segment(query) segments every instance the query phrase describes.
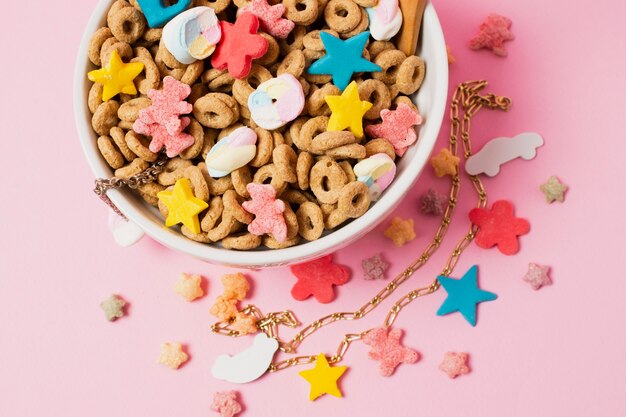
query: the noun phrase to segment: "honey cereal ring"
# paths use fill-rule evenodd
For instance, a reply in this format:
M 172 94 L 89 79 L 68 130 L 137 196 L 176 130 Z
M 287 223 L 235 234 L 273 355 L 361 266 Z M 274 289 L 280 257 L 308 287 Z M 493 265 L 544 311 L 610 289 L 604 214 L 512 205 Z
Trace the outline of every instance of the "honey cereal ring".
M 186 84 L 191 86 L 193 84 L 199 79 L 202 74 L 204 70 L 204 60 L 198 60 L 187 66 L 180 80 L 182 82 Z
M 318 0 L 282 0 L 286 10 L 285 17 L 298 25 L 308 26 L 315 22 L 318 16 Z
M 417 107 L 411 98 L 410 98 L 406 96 L 398 96 L 393 100 L 392 105 L 393 109 L 397 108 L 399 104 L 403 104 L 408 105 L 412 109 L 417 112 L 418 111 Z
M 272 235 L 267 235 L 262 238 L 263 245 L 271 249 L 282 249 L 286 248 L 291 247 L 299 243 L 301 237 L 298 235 L 291 239 L 287 239 L 282 242 L 278 242 Z
M 295 27 L 285 39 L 278 39 L 280 50 L 282 55 L 287 55 L 290 51 L 295 50 L 303 50 L 303 38 L 307 31 L 306 27 L 300 25 L 296 25 Z
M 356 218 L 361 216 L 368 210 L 371 200 L 369 189 L 366 184 L 360 181 L 353 181 L 344 186 L 340 194 L 338 201 L 338 209 L 350 218 Z
M 88 57 L 91 62 L 98 67 L 102 66 L 101 56 L 101 52 L 103 45 L 108 39 L 113 38 L 113 35 L 111 31 L 108 27 L 100 27 L 92 36 L 89 44 L 88 53 Z
M 213 242 L 219 241 L 225 238 L 230 234 L 238 230 L 240 223 L 224 208 L 222 215 L 216 226 L 207 233 L 207 237 Z
M 309 178 L 310 172 L 314 162 L 313 156 L 309 152 L 304 151 L 299 153 L 296 166 L 296 171 L 298 187 L 302 190 L 305 190 L 309 188 Z
M 92 115 L 96 112 L 97 109 L 103 101 L 102 99 L 103 91 L 103 85 L 99 83 L 93 83 L 88 94 L 88 106 L 89 110 Z
M 220 75 L 229 73 L 225 70 L 219 70 L 215 68 L 210 68 L 206 70 L 205 71 L 201 77 L 201 82 L 204 83 L 208 84 L 209 83 L 213 80 L 219 77 Z
M 333 160 L 327 158 L 318 162 L 311 168 L 310 175 L 310 189 L 317 198 L 319 202 L 323 203 L 332 204 L 338 201 L 341 190 L 347 182 L 347 178 L 342 168 Z
M 347 39 L 351 37 L 355 36 L 363 32 L 368 29 L 369 25 L 369 17 L 367 13 L 364 8 L 360 8 L 361 16 L 360 20 L 356 27 L 352 30 L 338 35 L 343 39 Z M 363 52 L 364 56 L 369 60 L 369 52 L 366 48 Z
M 131 5 L 128 1 L 124 0 L 115 0 L 109 9 L 107 16 L 108 19 L 108 15 L 116 13 L 120 10 L 124 8 L 131 7 Z
M 281 145 L 285 144 L 285 140 L 283 134 L 277 131 L 272 131 L 272 135 L 273 139 L 274 147 L 275 148 Z
M 376 5 L 378 4 L 379 0 L 353 0 L 356 4 L 364 8 L 377 6 Z
M 227 9 L 227 7 L 231 4 L 231 0 L 194 0 L 194 7 L 202 6 L 209 7 L 213 8 L 216 14 L 222 12 Z
M 148 44 L 153 44 L 160 41 L 160 40 L 162 36 L 162 28 L 147 28 L 144 32 L 142 38 L 143 41 Z
M 162 185 L 167 186 L 174 185 L 178 179 L 183 178 L 184 174 L 184 170 L 188 167 L 192 165 L 191 161 L 180 159 L 182 158 L 177 157 L 169 160 L 167 162 L 163 167 L 163 171 L 157 175 L 157 182 Z
M 118 126 L 111 128 L 110 135 L 118 149 L 127 161 L 130 162 L 134 160 L 137 156 L 128 146 L 126 142 L 126 134 L 124 129 Z
M 376 40 L 369 45 L 367 49 L 368 49 L 371 59 L 375 59 L 380 53 L 386 50 L 393 49 L 397 49 L 393 43 L 394 42 Z
M 301 77 L 297 80 L 300 82 L 303 92 L 304 97 L 308 96 L 311 88 L 311 85 L 305 78 Z
M 129 122 L 134 122 L 138 119 L 140 111 L 152 105 L 152 103 L 150 99 L 146 97 L 138 97 L 131 100 L 121 105 L 118 110 L 118 119 Z
M 191 230 L 185 226 L 183 226 L 185 225 L 181 226 L 181 233 L 186 237 L 196 242 L 203 243 L 212 243 L 212 240 L 208 237 L 208 233 L 201 232 L 199 233 L 195 233 Z M 159 203 L 160 207 L 161 203 Z M 162 216 L 165 217 L 167 216 Z
M 239 119 L 239 109 L 237 103 L 234 98 L 223 93 L 210 93 L 198 99 L 193 106 L 193 114 L 197 121 L 206 127 L 220 129 L 228 127 Z
M 197 84 L 192 85 L 190 94 L 186 99 L 187 102 L 193 105 L 199 98 L 205 95 L 209 92 L 208 88 L 205 84 L 199 83 L 195 83 Z
M 126 3 L 130 7 L 124 7 L 118 10 L 116 10 L 112 7 L 107 17 L 107 23 L 114 37 L 121 41 L 129 44 L 133 43 L 142 37 L 146 27 L 146 22 L 142 13 Z
M 117 126 L 118 127 L 126 131 L 131 130 L 133 130 L 133 123 L 124 121 L 120 121 Z
M 298 49 L 294 49 L 289 52 L 283 59 L 277 69 L 277 75 L 281 75 L 285 73 L 289 73 L 297 78 L 303 74 L 305 67 L 305 57 L 303 51 Z
M 281 198 L 284 202 L 296 205 L 300 205 L 311 200 L 302 192 L 288 187 L 281 195 Z
M 297 220 L 299 225 L 298 232 L 301 237 L 308 241 L 312 241 L 320 238 L 324 230 L 324 220 L 321 208 L 316 204 L 312 202 L 305 202 L 301 204 L 296 213 Z
M 158 47 L 158 51 L 155 60 L 160 60 L 170 69 L 185 69 L 187 65 L 179 61 L 175 58 L 173 54 L 171 54 L 165 45 L 162 37 Z
M 219 141 L 230 135 L 232 133 L 239 128 L 244 126 L 243 124 L 238 122 L 224 129 L 220 130 L 219 134 L 217 136 L 217 141 Z
M 314 137 L 311 144 L 311 151 L 318 154 L 323 154 L 325 151 L 349 144 L 353 144 L 357 142 L 357 140 L 353 134 L 349 131 L 326 131 Z
M 109 136 L 100 136 L 97 140 L 97 145 L 100 152 L 103 157 L 108 164 L 111 168 L 116 169 L 120 168 L 124 165 L 125 161 L 124 157 L 116 148 L 112 140 Z
M 165 63 L 162 58 L 162 54 L 159 51 L 154 55 L 154 61 L 159 71 L 160 78 L 164 78 L 170 76 L 174 78 L 179 81 L 184 76 L 186 68 L 185 67 L 179 68 L 171 68 L 167 65 Z
M 232 88 L 233 96 L 241 106 L 248 107 L 248 98 L 256 89 L 259 85 L 268 80 L 272 79 L 272 74 L 265 68 L 257 64 L 252 64 L 250 72 L 247 77 L 235 80 Z
M 335 208 L 325 217 L 324 222 L 325 227 L 327 230 L 331 230 L 337 227 L 350 218 L 341 210 Z
M 392 160 L 396 158 L 395 150 L 393 146 L 387 139 L 381 138 L 377 138 L 370 141 L 365 144 L 366 158 L 379 153 L 383 153 L 389 156 Z
M 236 170 L 231 173 L 231 178 L 234 189 L 237 193 L 239 195 L 244 198 L 250 198 L 250 195 L 247 189 L 247 185 L 252 182 L 252 174 L 249 167 L 246 165 Z
M 361 8 L 351 0 L 330 0 L 327 5 L 324 12 L 324 17 L 327 25 L 340 34 L 352 31 L 354 29 L 358 26 L 362 19 Z
M 392 104 L 393 104 L 393 100 L 399 95 L 399 90 L 396 83 L 388 86 L 389 88 L 390 96 L 392 100 Z
M 119 121 L 117 114 L 119 107 L 118 101 L 110 100 L 101 104 L 96 110 L 92 117 L 92 128 L 98 135 L 103 136 L 109 135 L 110 129 L 116 126 Z
M 130 44 L 123 42 L 118 41 L 116 38 L 113 37 L 106 40 L 103 44 L 101 49 L 100 54 L 101 65 L 104 66 L 108 65 L 110 60 L 111 54 L 115 51 L 119 54 L 120 58 L 124 61 L 130 60 L 133 56 L 133 52 Z
M 307 33 L 303 38 L 303 44 L 304 48 L 314 51 L 325 51 L 325 48 L 320 36 L 321 30 L 314 30 Z M 328 33 L 336 37 L 340 36 L 337 32 L 331 29 L 326 29 L 322 31 Z
M 363 159 L 366 155 L 366 151 L 364 146 L 356 143 L 353 144 L 343 145 L 333 149 L 327 150 L 325 154 L 330 157 L 337 159 Z
M 325 55 L 325 51 L 316 51 L 308 49 L 304 48 L 306 49 L 303 49 L 303 53 L 305 57 L 305 61 L 310 63 L 321 58 Z
M 233 0 L 234 4 L 240 9 L 249 6 L 252 0 Z
M 139 158 L 136 158 L 126 166 L 119 168 L 115 170 L 115 177 L 126 179 L 134 175 L 136 175 L 142 172 L 148 168 L 149 164 L 145 161 Z
M 190 118 L 190 125 L 186 128 L 186 132 L 194 137 L 194 142 L 191 146 L 180 152 L 179 156 L 183 159 L 194 159 L 200 155 L 204 147 L 205 137 L 205 133 L 203 128 L 194 118 Z
M 358 85 L 358 90 L 361 101 L 362 100 L 372 103 L 372 107 L 363 115 L 364 119 L 373 120 L 380 118 L 380 112 L 384 109 L 388 109 L 391 105 L 391 96 L 388 87 L 381 81 L 374 79 L 368 79 Z
M 268 163 L 272 157 L 272 153 L 274 148 L 274 140 L 271 132 L 262 128 L 258 127 L 252 127 L 257 136 L 256 149 L 256 153 L 254 157 L 248 164 L 253 167 L 258 168 Z
M 215 129 L 210 129 L 206 128 L 208 129 L 204 129 L 204 144 L 201 153 L 201 158 L 205 160 L 210 150 L 215 144 L 219 132 Z
M 306 71 L 304 72 L 304 77 L 308 82 L 319 85 L 323 85 L 331 82 L 333 78 L 329 75 L 317 74 L 311 74 Z M 306 61 L 309 63 L 310 65 L 310 61 Z
M 193 193 L 195 197 L 207 202 L 209 201 L 209 190 L 208 185 L 200 169 L 196 166 L 193 165 L 186 168 L 183 173 L 183 176 L 188 179 L 191 185 Z
M 415 93 L 419 89 L 423 82 L 425 75 L 425 63 L 420 57 L 413 55 L 405 59 L 400 66 L 397 73 L 396 82 L 399 92 L 408 95 Z
M 287 240 L 292 239 L 298 236 L 299 226 L 298 220 L 296 214 L 293 210 L 289 204 L 285 204 L 285 210 L 283 214 L 287 228 Z
M 153 162 L 157 160 L 158 155 L 155 153 L 149 150 L 149 146 L 150 142 L 145 136 L 138 134 L 131 130 L 126 133 L 125 137 L 125 141 L 129 149 L 136 155 L 140 158 L 147 162 Z
M 156 89 L 160 86 L 161 80 L 160 72 L 148 49 L 141 47 L 134 48 L 135 57 L 130 60 L 131 64 L 137 62 L 144 64 L 144 70 L 134 81 L 139 92 L 144 95 L 147 95 L 150 90 Z
M 295 145 L 302 151 L 311 151 L 312 141 L 315 136 L 326 131 L 328 126 L 329 118 L 325 116 L 318 116 L 308 120 L 303 124 L 297 137 L 292 136 Z
M 312 117 L 321 116 L 330 116 L 331 112 L 330 108 L 324 98 L 329 95 L 341 95 L 341 90 L 332 83 L 328 83 L 320 87 L 314 86 L 311 88 L 311 92 L 307 98 L 305 105 L 306 112 Z
M 247 224 L 251 223 L 254 218 L 253 214 L 249 213 L 243 208 L 239 202 L 237 193 L 233 190 L 227 190 L 224 194 L 222 198 L 224 206 L 224 211 L 229 213 L 238 221 L 242 223 Z
M 164 191 L 166 187 L 160 185 L 160 184 L 153 182 L 149 182 L 151 183 L 142 184 L 138 186 L 137 190 L 142 198 L 149 204 L 157 208 L 159 199 L 158 200 L 157 194 L 162 191 Z
M 222 247 L 226 249 L 241 250 L 249 250 L 254 249 L 260 246 L 262 242 L 261 236 L 257 236 L 250 233 L 245 233 L 241 234 L 237 234 L 228 236 L 221 240 Z
M 396 81 L 399 68 L 406 58 L 406 55 L 401 51 L 394 49 L 388 49 L 390 50 L 385 50 L 379 53 L 374 60 L 374 63 L 378 65 L 382 68 L 382 71 L 372 73 L 373 78 L 381 81 L 388 85 L 394 84 Z
M 223 195 L 227 191 L 233 189 L 233 186 L 231 176 L 229 175 L 216 179 L 212 178 L 208 173 L 206 165 L 204 162 L 198 164 L 198 166 L 201 170 L 209 189 L 210 194 L 215 196 L 219 195 Z
M 291 146 L 282 144 L 274 149 L 272 155 L 273 162 L 276 167 L 277 176 L 279 174 L 286 183 L 294 183 L 297 181 L 296 168 L 298 157 Z
M 277 61 L 279 57 L 280 52 L 280 48 L 276 39 L 272 36 L 264 32 L 258 32 L 258 36 L 259 35 L 265 38 L 268 42 L 268 49 L 266 53 L 262 57 L 258 58 L 253 61 L 254 62 L 265 67 L 268 67 Z
M 205 233 L 213 229 L 222 215 L 223 211 L 223 202 L 221 196 L 215 196 L 210 199 L 208 209 L 205 215 L 200 222 L 201 228 Z
M 208 83 L 209 90 L 213 92 L 230 93 L 232 92 L 233 86 L 236 80 L 233 76 L 227 72 L 219 75 Z
M 352 166 L 349 161 L 339 161 L 340 168 L 341 167 L 346 175 L 348 183 L 352 182 L 357 180 L 357 179 Z
M 268 164 L 259 168 L 256 172 L 253 177 L 253 182 L 261 184 L 269 184 L 273 186 L 276 191 L 276 195 L 280 196 L 287 186 L 287 183 L 283 180 L 282 176 L 278 174 L 277 170 L 274 164 Z

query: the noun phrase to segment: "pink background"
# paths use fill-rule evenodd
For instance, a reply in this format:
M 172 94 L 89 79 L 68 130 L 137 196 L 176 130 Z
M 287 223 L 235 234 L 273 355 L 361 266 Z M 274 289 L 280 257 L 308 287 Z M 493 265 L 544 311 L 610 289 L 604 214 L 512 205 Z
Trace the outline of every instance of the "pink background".
M 75 135 L 71 97 L 73 62 L 82 31 L 96 0 L 35 1 L 4 2 L 0 18 L 0 57 L 2 149 L 0 160 L 5 177 L 0 208 L 3 230 L 0 247 L 0 416 L 208 416 L 213 391 L 234 388 L 240 391 L 246 409 L 242 416 L 529 416 L 615 416 L 624 414 L 626 379 L 624 240 L 623 156 L 625 151 L 622 105 L 624 96 L 625 2 L 614 0 L 580 5 L 564 0 L 514 0 L 435 1 L 446 35 L 458 61 L 451 68 L 451 87 L 463 80 L 485 78 L 492 82 L 488 90 L 512 97 L 515 107 L 507 114 L 481 114 L 475 123 L 474 138 L 476 149 L 492 137 L 532 130 L 542 134 L 547 142 L 533 162 L 516 161 L 505 166 L 499 176 L 484 181 L 491 201 L 503 198 L 513 200 L 518 215 L 529 219 L 533 231 L 521 239 L 522 251 L 512 258 L 471 245 L 453 275 L 458 276 L 475 263 L 480 266 L 480 286 L 500 295 L 497 301 L 481 305 L 477 328 L 470 327 L 458 314 L 440 318 L 434 314 L 446 295 L 442 291 L 411 304 L 396 323 L 405 330 L 405 343 L 423 354 L 418 364 L 401 366 L 391 378 L 380 377 L 363 344 L 354 345 L 345 360 L 350 369 L 340 382 L 346 398 L 325 397 L 311 404 L 308 399 L 308 385 L 293 369 L 268 376 L 252 384 L 234 387 L 210 377 L 210 368 L 217 354 L 240 351 L 251 341 L 211 335 L 209 306 L 222 289 L 218 277 L 233 270 L 208 265 L 171 251 L 148 239 L 129 249 L 116 247 L 107 228 L 107 209 L 91 194 L 92 178 Z M 292 308 L 303 323 L 333 311 L 355 309 L 386 283 L 362 280 L 359 260 L 381 250 L 392 263 L 391 273 L 396 273 L 422 250 L 435 231 L 437 220 L 419 215 L 417 198 L 430 186 L 444 192 L 448 181 L 434 179 L 429 169 L 396 214 L 416 218 L 418 239 L 398 250 L 382 237 L 384 225 L 335 256 L 354 270 L 352 281 L 339 289 L 339 296 L 331 305 L 294 301 L 288 293 L 295 280 L 286 268 L 249 273 L 255 287 L 250 300 L 266 312 Z M 511 56 L 505 59 L 464 47 L 484 16 L 492 10 L 513 18 L 516 41 L 506 44 Z M 442 266 L 451 247 L 468 225 L 466 214 L 476 198 L 467 184 L 462 190 L 461 203 L 444 246 L 405 290 L 429 283 Z M 333 353 L 341 335 L 380 324 L 391 301 L 363 321 L 342 324 L 319 334 L 303 345 L 300 353 Z M 189 305 L 173 293 L 172 285 L 182 270 L 208 276 L 208 296 Z M 446 349 L 470 352 L 472 373 L 451 381 L 436 368 Z M 185 343 L 192 359 L 176 373 L 156 363 L 161 342 L 169 340 Z M 521 280 L 529 261 L 551 265 L 554 285 L 535 292 Z M 564 204 L 547 205 L 537 187 L 554 173 L 571 186 Z M 114 292 L 130 301 L 129 315 L 113 324 L 106 321 L 98 304 Z M 444 126 L 438 147 L 444 145 L 448 128 Z

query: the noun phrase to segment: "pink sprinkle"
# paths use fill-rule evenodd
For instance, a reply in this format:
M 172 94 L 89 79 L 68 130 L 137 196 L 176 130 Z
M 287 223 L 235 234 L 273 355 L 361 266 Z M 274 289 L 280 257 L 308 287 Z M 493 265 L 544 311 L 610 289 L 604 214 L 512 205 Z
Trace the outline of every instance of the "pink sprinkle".
M 364 343 L 372 347 L 369 353 L 369 358 L 380 362 L 380 374 L 383 376 L 390 376 L 394 371 L 396 367 L 402 363 L 416 363 L 420 356 L 415 350 L 405 347 L 399 342 L 402 335 L 402 330 L 397 328 L 389 330 L 385 327 L 380 327 L 375 329 L 370 330 L 362 339 Z
M 400 103 L 395 111 L 385 109 L 381 111 L 382 124 L 367 126 L 365 132 L 372 137 L 386 139 L 393 145 L 397 155 L 402 157 L 409 146 L 413 144 L 417 139 L 417 135 L 413 126 L 422 124 L 422 119 L 418 112 L 414 110 L 408 105 Z
M 377 253 L 371 257 L 363 260 L 362 262 L 362 266 L 364 273 L 364 277 L 366 280 L 381 279 L 385 278 L 385 271 L 389 268 L 389 264 L 384 260 L 382 258 L 381 254 Z
M 139 112 L 139 118 L 135 121 L 133 128 L 136 133 L 153 136 L 149 148 L 153 152 L 159 152 L 165 145 L 168 157 L 174 157 L 194 143 L 194 137 L 182 131 L 191 123 L 188 117 L 180 117 L 180 115 L 191 113 L 193 106 L 183 100 L 190 95 L 191 90 L 189 86 L 169 76 L 164 78 L 162 90 L 149 90 L 148 95 L 152 101 L 151 106 Z
M 255 219 L 248 225 L 248 231 L 253 234 L 259 236 L 268 233 L 272 235 L 278 242 L 284 242 L 287 238 L 287 228 L 283 213 L 285 210 L 285 203 L 281 200 L 276 198 L 276 192 L 273 186 L 264 184 L 250 183 L 247 188 L 252 200 L 243 202 L 242 207 L 247 211 L 255 215 Z
M 467 364 L 468 358 L 469 357 L 468 353 L 463 352 L 459 353 L 455 352 L 447 352 L 445 355 L 443 360 L 439 366 L 439 369 L 446 373 L 450 378 L 455 378 L 460 375 L 466 374 L 470 372 L 470 370 Z
M 552 281 L 548 273 L 551 267 L 533 263 L 529 263 L 528 270 L 526 274 L 523 278 L 523 280 L 529 283 L 534 290 L 539 290 L 543 285 L 552 285 Z
M 283 39 L 286 38 L 295 26 L 294 22 L 290 20 L 281 18 L 285 11 L 285 6 L 281 3 L 271 6 L 268 4 L 267 0 L 252 0 L 249 5 L 240 9 L 240 12 L 250 12 L 258 17 L 261 29 L 269 34 Z
M 221 417 L 232 417 L 242 411 L 242 408 L 240 404 L 237 400 L 237 391 L 225 391 L 223 392 L 216 392 L 213 397 L 213 401 L 210 407 L 212 410 L 220 413 Z
M 504 46 L 504 42 L 512 40 L 515 38 L 513 34 L 510 30 L 512 23 L 510 19 L 500 15 L 494 14 L 490 14 L 481 24 L 479 28 L 479 33 L 472 38 L 469 42 L 469 48 L 476 50 L 483 48 L 488 48 L 495 54 L 503 57 L 508 55 L 508 53 Z

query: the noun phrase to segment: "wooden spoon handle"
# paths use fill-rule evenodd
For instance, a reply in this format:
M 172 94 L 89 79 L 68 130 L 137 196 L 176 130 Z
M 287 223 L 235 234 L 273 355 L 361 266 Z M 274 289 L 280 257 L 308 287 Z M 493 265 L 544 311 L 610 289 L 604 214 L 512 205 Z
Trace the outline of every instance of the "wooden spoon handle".
M 397 48 L 403 52 L 408 56 L 415 54 L 425 7 L 428 0 L 398 0 L 403 17 L 403 23 L 399 37 L 398 36 Z

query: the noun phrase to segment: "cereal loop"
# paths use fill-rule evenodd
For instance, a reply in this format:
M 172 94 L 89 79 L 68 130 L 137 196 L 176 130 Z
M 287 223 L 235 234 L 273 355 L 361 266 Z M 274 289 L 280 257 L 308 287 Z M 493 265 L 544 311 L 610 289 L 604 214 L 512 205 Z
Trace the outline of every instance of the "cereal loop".
M 279 43 L 280 50 L 283 55 L 286 55 L 293 50 L 303 50 L 303 38 L 307 31 L 305 27 L 300 25 L 296 25 L 294 29 L 288 36 L 286 39 L 281 39 L 278 41 Z
M 333 158 L 338 159 L 361 159 L 365 158 L 366 152 L 365 147 L 359 144 L 351 144 L 345 145 L 326 151 L 326 155 Z
M 100 136 L 97 140 L 97 144 L 99 151 L 111 168 L 116 169 L 120 168 L 124 165 L 125 161 L 123 156 L 116 148 L 111 138 L 107 136 Z
M 139 158 L 137 158 L 127 165 L 123 167 L 116 170 L 114 175 L 119 178 L 125 178 L 125 179 L 138 174 L 142 172 L 148 168 L 149 164 L 145 161 Z
M 361 8 L 351 0 L 330 0 L 325 8 L 324 15 L 325 20 L 329 27 L 340 34 L 349 32 L 353 30 L 358 26 L 362 19 Z
M 389 90 L 385 84 L 381 81 L 373 79 L 369 79 L 362 82 L 358 87 L 360 99 L 372 103 L 372 107 L 365 113 L 364 118 L 370 120 L 374 120 L 380 118 L 380 112 L 384 109 L 388 109 L 391 105 L 391 96 Z
M 289 73 L 297 78 L 303 74 L 305 67 L 305 57 L 303 52 L 298 49 L 294 49 L 286 55 L 277 70 L 277 75 L 281 75 L 285 73 Z
M 137 156 L 134 152 L 131 151 L 126 142 L 126 136 L 125 138 L 126 133 L 123 129 L 118 126 L 111 128 L 110 135 L 118 149 L 127 161 L 130 162 L 134 160 Z
M 183 178 L 185 169 L 193 164 L 189 161 L 177 157 L 169 160 L 164 166 L 163 171 L 157 176 L 157 180 L 159 184 L 166 186 L 174 185 L 178 179 Z
M 382 72 L 373 72 L 372 76 L 376 79 L 381 81 L 388 85 L 395 84 L 400 65 L 405 61 L 406 55 L 401 51 L 393 49 L 385 50 L 376 56 L 374 62 L 382 68 Z
M 257 170 L 253 177 L 253 182 L 261 184 L 269 184 L 273 186 L 276 191 L 276 195 L 280 196 L 287 186 L 287 183 L 283 179 L 283 177 L 279 174 L 275 165 L 273 164 L 268 164 L 263 166 Z
M 286 10 L 285 17 L 298 25 L 308 26 L 316 21 L 318 14 L 318 0 L 282 0 Z
M 118 101 L 110 100 L 109 101 L 102 103 L 96 110 L 92 117 L 92 127 L 96 133 L 102 136 L 106 136 L 109 135 L 110 129 L 117 125 L 119 121 L 117 114 L 119 107 Z
M 425 75 L 425 63 L 419 56 L 410 56 L 403 61 L 399 68 L 397 75 L 396 82 L 399 92 L 409 95 L 414 93 L 419 89 L 423 82 Z
M 349 144 L 353 144 L 357 142 L 357 140 L 353 134 L 349 131 L 327 131 L 318 135 L 312 140 L 311 149 L 313 153 L 323 154 L 325 151 Z
M 360 22 L 358 24 L 354 29 L 350 31 L 345 33 L 341 33 L 340 36 L 343 40 L 357 35 L 368 29 L 369 25 L 369 18 L 367 13 L 364 8 L 360 8 L 361 18 Z M 364 56 L 370 61 L 369 52 L 366 48 L 363 52 Z
M 103 44 L 109 39 L 113 37 L 111 30 L 107 27 L 102 27 L 97 30 L 92 36 L 90 42 L 88 52 L 88 58 L 94 65 L 98 66 L 102 66 L 101 58 L 100 57 Z
M 129 43 L 129 44 L 133 43 L 142 37 L 146 26 L 146 22 L 142 13 L 126 3 L 130 7 L 124 7 L 118 10 L 116 10 L 112 7 L 107 17 L 107 23 L 112 33 L 119 41 Z
M 282 180 L 288 183 L 295 183 L 297 180 L 296 167 L 298 158 L 295 152 L 291 146 L 282 144 L 275 148 L 272 155 L 273 162 L 276 167 L 276 175 L 280 176 Z
M 193 106 L 193 114 L 198 122 L 200 122 L 203 126 L 211 128 L 222 129 L 228 127 L 239 119 L 239 109 L 237 103 L 234 98 L 223 93 L 210 93 L 196 100 Z
M 325 159 L 317 162 L 312 168 L 310 174 L 310 188 L 319 201 L 322 203 L 332 204 L 338 201 L 340 193 L 347 180 L 346 175 L 338 163 L 330 159 Z
M 312 86 L 312 92 L 308 97 L 306 101 L 305 108 L 308 114 L 313 117 L 320 116 L 331 116 L 331 111 L 325 99 L 326 96 L 330 95 L 334 95 L 338 96 L 341 95 L 341 90 L 332 83 L 328 83 L 320 87 Z
M 317 240 L 322 234 L 324 230 L 324 220 L 322 211 L 318 205 L 312 202 L 306 202 L 301 204 L 296 213 L 299 228 L 298 232 L 301 237 L 308 241 Z
M 225 237 L 221 242 L 223 248 L 227 249 L 242 250 L 249 250 L 254 249 L 260 246 L 262 242 L 261 236 L 257 236 L 250 233 L 244 233 Z
M 183 171 L 183 176 L 188 179 L 191 185 L 193 192 L 194 196 L 206 202 L 210 201 L 209 200 L 209 191 L 207 183 L 200 169 L 196 166 L 189 166 Z
M 232 172 L 231 175 L 232 182 L 234 189 L 237 193 L 239 195 L 244 198 L 249 198 L 250 195 L 246 187 L 252 180 L 252 174 L 250 169 L 247 165 Z
M 276 39 L 272 36 L 266 33 L 262 32 L 258 32 L 258 34 L 265 38 L 268 42 L 268 49 L 266 53 L 261 57 L 253 61 L 260 65 L 267 67 L 271 65 L 277 61 L 280 53 L 280 48 Z
M 272 155 L 274 144 L 274 139 L 271 132 L 267 130 L 257 127 L 253 128 L 253 129 L 257 135 L 256 151 L 256 155 L 249 163 L 250 166 L 257 168 L 261 167 L 269 162 L 272 157 Z
M 297 137 L 292 136 L 295 145 L 302 151 L 311 151 L 312 141 L 315 136 L 326 131 L 328 126 L 329 118 L 325 116 L 319 116 L 308 120 L 303 124 Z
M 340 194 L 338 201 L 338 208 L 342 213 L 351 218 L 357 218 L 364 214 L 370 206 L 371 200 L 369 189 L 366 184 L 360 181 L 353 181 L 344 186 Z
M 392 49 L 396 49 L 395 45 L 389 41 L 382 41 L 376 40 L 370 44 L 367 48 L 370 54 L 371 59 L 373 60 L 383 51 Z
M 125 140 L 126 144 L 131 151 L 140 158 L 147 162 L 153 162 L 157 160 L 158 154 L 154 153 L 149 150 L 149 144 L 150 142 L 145 136 L 138 134 L 131 130 L 127 132 L 125 136 Z
M 190 118 L 190 124 L 186 129 L 187 133 L 191 134 L 194 138 L 194 144 L 182 151 L 179 155 L 182 159 L 193 159 L 200 155 L 204 147 L 205 139 L 205 135 L 204 130 L 200 124 L 193 118 Z
M 150 99 L 146 97 L 138 97 L 127 102 L 121 105 L 118 110 L 118 115 L 119 119 L 125 121 L 133 123 L 138 119 L 139 113 L 142 110 L 150 106 L 152 103 Z
M 231 0 L 194 0 L 194 7 L 204 6 L 205 7 L 209 7 L 213 8 L 216 14 L 223 11 L 231 4 Z
M 144 71 L 135 79 L 135 83 L 139 92 L 144 95 L 147 95 L 150 90 L 154 89 L 158 89 L 161 83 L 161 79 L 159 70 L 150 53 L 146 48 L 139 47 L 134 49 L 134 55 L 136 56 L 129 61 L 133 63 L 138 62 L 144 64 Z
M 313 157 L 310 153 L 306 152 L 301 152 L 298 156 L 296 167 L 296 171 L 298 187 L 302 190 L 305 190 L 309 188 L 309 175 L 314 161 Z
M 377 138 L 370 141 L 365 144 L 366 158 L 379 153 L 383 153 L 389 156 L 392 160 L 396 158 L 395 150 L 392 144 L 387 140 L 383 138 Z
M 241 106 L 247 107 L 250 94 L 252 94 L 260 84 L 271 79 L 272 75 L 267 69 L 257 64 L 253 64 L 249 73 L 248 76 L 242 79 L 236 79 L 233 84 L 232 88 L 233 96 Z

